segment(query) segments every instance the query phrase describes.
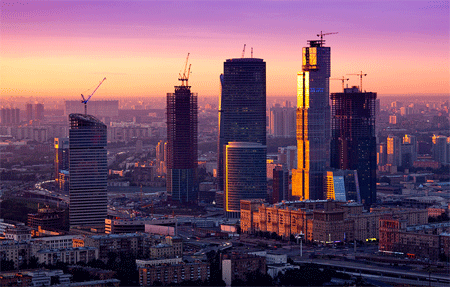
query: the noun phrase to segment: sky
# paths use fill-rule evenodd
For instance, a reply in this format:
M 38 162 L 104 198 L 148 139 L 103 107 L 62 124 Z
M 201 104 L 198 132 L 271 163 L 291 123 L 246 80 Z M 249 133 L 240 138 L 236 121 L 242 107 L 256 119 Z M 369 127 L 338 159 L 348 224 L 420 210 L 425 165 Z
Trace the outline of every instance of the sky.
M 317 33 L 339 32 L 325 37 L 326 45 L 331 47 L 331 78 L 347 77 L 349 85 L 359 85 L 359 77 L 350 75 L 361 71 L 367 75 L 363 80 L 363 89 L 383 95 L 450 94 L 450 73 L 449 40 L 450 20 L 449 1 L 275 1 L 93 1 L 1 0 L 0 88 L 2 98 L 18 96 L 48 97 L 53 96 L 68 99 L 78 99 L 81 93 L 90 93 L 103 78 L 107 78 L 93 98 L 151 96 L 163 97 L 178 84 L 178 73 L 184 69 L 187 54 L 192 65 L 189 83 L 199 96 L 220 96 L 220 75 L 223 71 L 223 62 L 227 59 L 240 57 L 246 43 L 245 57 L 249 57 L 252 46 L 254 58 L 263 58 L 267 64 L 267 96 L 296 96 L 296 73 L 301 70 L 301 53 L 308 40 L 318 39 Z M 331 80 L 330 92 L 341 92 L 341 80 Z

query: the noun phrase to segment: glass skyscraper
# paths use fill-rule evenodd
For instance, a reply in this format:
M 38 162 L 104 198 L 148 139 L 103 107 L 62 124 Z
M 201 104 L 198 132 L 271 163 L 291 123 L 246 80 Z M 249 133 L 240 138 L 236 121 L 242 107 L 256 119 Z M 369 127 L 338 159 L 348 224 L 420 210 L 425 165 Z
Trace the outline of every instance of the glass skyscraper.
M 224 72 L 221 77 L 222 92 L 219 105 L 219 130 L 218 153 L 218 190 L 224 190 L 224 156 L 225 146 L 230 142 L 252 142 L 266 145 L 266 64 L 263 59 L 253 58 L 236 58 L 227 60 L 224 64 Z
M 302 55 L 302 72 L 298 72 L 297 79 L 297 169 L 293 171 L 293 176 L 292 195 L 302 200 L 311 199 L 324 199 L 324 172 L 329 163 L 330 131 L 329 81 L 330 73 L 330 47 L 324 47 L 324 40 L 309 40 L 310 47 L 304 47 Z
M 107 214 L 107 126 L 93 116 L 80 114 L 69 114 L 70 123 L 69 138 L 69 169 L 70 173 L 69 188 L 69 195 L 70 199 L 69 210 L 69 215 L 70 227 L 81 226 L 87 226 L 104 227 Z
M 332 107 L 332 122 L 331 161 L 331 167 L 344 170 L 357 170 L 361 199 L 361 203 L 368 206 L 376 202 L 376 177 L 377 159 L 376 146 L 375 123 L 375 102 L 377 94 L 369 92 L 361 92 L 356 87 L 344 89 L 344 93 L 331 93 Z
M 197 202 L 198 187 L 197 176 L 198 156 L 197 145 L 198 141 L 197 122 L 197 94 L 191 93 L 190 86 L 183 85 L 181 86 L 175 86 L 175 93 L 167 93 L 167 168 L 166 183 L 168 195 L 174 200 L 185 203 L 188 202 Z

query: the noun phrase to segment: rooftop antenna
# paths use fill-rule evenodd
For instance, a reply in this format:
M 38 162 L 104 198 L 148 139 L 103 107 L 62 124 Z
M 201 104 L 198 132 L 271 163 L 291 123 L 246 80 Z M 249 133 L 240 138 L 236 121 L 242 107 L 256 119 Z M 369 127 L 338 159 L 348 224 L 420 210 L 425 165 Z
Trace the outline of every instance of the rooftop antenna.
M 81 94 L 82 99 L 81 102 L 82 104 L 83 102 L 85 109 L 85 115 L 87 115 L 87 103 L 93 95 L 103 82 L 104 81 L 106 80 L 106 76 L 99 84 L 92 93 L 92 94 L 87 97 L 87 100 L 83 94 Z
M 241 58 L 244 58 L 246 45 L 245 43 L 244 45 Z
M 251 58 L 253 58 L 253 47 L 251 47 Z

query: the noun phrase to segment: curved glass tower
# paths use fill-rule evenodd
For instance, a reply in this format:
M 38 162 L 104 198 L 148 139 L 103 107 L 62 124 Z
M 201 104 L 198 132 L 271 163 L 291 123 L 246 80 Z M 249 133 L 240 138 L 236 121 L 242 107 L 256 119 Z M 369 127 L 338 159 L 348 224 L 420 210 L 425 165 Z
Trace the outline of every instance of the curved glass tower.
M 266 152 L 266 146 L 259 143 L 245 142 L 230 142 L 225 148 L 225 209 L 228 216 L 233 217 L 238 217 L 240 210 L 240 199 L 265 199 L 267 195 Z

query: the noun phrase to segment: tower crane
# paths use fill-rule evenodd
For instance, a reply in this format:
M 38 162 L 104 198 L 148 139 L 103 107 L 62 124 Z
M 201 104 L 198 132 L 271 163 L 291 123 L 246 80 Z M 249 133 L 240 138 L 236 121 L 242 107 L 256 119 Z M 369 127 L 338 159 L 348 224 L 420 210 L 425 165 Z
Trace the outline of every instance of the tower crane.
M 321 31 L 320 34 L 317 34 L 317 37 L 320 37 L 320 43 L 323 44 L 323 36 L 335 34 L 338 34 L 338 32 L 323 33 L 323 31 Z
M 178 80 L 182 82 L 181 86 L 188 86 L 189 75 L 190 75 L 191 64 L 189 65 L 189 69 L 187 66 L 190 53 L 188 53 L 187 56 L 184 69 L 183 74 L 179 73 L 179 78 Z
M 87 97 L 87 100 L 83 94 L 81 94 L 81 98 L 82 97 L 81 103 L 83 103 L 85 108 L 85 115 L 87 115 L 87 103 L 96 91 L 100 86 L 106 79 L 106 76 L 99 84 L 92 93 L 92 94 Z
M 244 45 L 241 58 L 244 58 L 246 45 L 245 43 Z
M 363 92 L 362 87 L 362 80 L 363 76 L 367 76 L 367 74 L 363 74 L 362 70 L 360 73 L 350 74 L 346 74 L 349 75 L 356 75 L 360 77 L 360 92 Z
M 330 78 L 330 80 L 338 80 L 342 81 L 342 89 L 344 92 L 344 83 L 345 81 L 349 81 L 349 78 L 345 78 L 343 75 L 342 78 Z

